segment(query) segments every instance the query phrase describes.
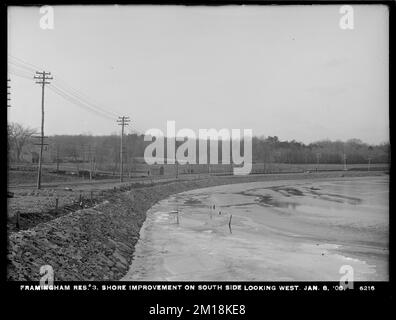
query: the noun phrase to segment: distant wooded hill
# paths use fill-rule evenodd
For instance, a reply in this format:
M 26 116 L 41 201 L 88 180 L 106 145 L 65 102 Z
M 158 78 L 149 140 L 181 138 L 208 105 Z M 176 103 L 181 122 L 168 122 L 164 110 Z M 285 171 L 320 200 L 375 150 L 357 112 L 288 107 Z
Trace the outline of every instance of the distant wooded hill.
M 277 136 L 253 137 L 252 143 L 253 157 L 253 163 L 281 163 L 300 164 L 321 162 L 319 163 L 338 164 L 343 163 L 345 154 L 348 163 L 367 163 L 369 159 L 373 163 L 388 163 L 390 155 L 390 145 L 386 143 L 377 145 L 369 145 L 357 139 L 352 139 L 345 142 L 324 140 L 308 144 L 295 141 L 280 141 Z M 58 158 L 60 161 L 83 162 L 88 161 L 91 155 L 99 166 L 106 164 L 109 165 L 118 163 L 120 159 L 120 135 L 99 136 L 83 135 L 57 135 L 48 137 L 48 145 L 45 155 L 45 160 L 56 162 Z M 31 162 L 38 152 L 38 146 L 32 145 L 38 140 L 31 138 L 34 131 L 29 128 L 24 128 L 18 124 L 9 124 L 9 140 L 8 149 L 10 162 Z M 129 134 L 124 136 L 124 161 L 128 162 L 144 156 L 144 151 L 149 142 L 144 142 L 144 135 L 136 134 Z M 219 140 L 218 151 L 220 164 L 222 144 Z M 177 142 L 178 147 L 184 142 Z M 166 153 L 166 142 L 165 144 L 165 155 Z

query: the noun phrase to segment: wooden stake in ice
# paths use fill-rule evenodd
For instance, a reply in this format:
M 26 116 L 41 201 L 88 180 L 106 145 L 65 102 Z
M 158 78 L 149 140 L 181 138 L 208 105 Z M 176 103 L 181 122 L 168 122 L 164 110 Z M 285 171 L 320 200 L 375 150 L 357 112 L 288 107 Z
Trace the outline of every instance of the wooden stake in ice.
M 174 214 L 176 215 L 176 223 L 179 224 L 179 209 L 175 210 L 174 210 L 169 213 Z

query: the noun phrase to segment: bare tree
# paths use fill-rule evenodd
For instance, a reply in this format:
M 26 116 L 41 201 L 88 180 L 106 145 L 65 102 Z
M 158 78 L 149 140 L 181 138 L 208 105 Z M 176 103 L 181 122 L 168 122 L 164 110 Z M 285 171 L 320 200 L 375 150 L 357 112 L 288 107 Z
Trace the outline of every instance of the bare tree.
M 33 134 L 37 133 L 36 129 L 34 129 L 29 127 L 25 127 L 18 123 L 9 123 L 8 126 L 8 135 L 9 143 L 8 147 L 10 151 L 14 152 L 16 162 L 21 162 L 21 156 L 24 148 L 29 141 Z

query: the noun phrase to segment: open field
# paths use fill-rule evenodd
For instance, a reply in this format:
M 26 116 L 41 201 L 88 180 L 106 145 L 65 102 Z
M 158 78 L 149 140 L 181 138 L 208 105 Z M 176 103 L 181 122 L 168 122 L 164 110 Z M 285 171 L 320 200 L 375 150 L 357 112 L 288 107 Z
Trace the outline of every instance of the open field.
M 85 164 L 63 163 L 59 165 L 58 172 L 56 163 L 43 163 L 43 169 L 42 182 L 46 183 L 67 182 L 71 181 L 89 183 L 89 164 Z M 312 171 L 339 171 L 344 170 L 344 164 L 318 164 L 314 163 L 308 164 L 264 163 L 254 163 L 252 169 L 252 174 L 288 173 Z M 159 178 L 163 178 L 176 175 L 176 165 L 157 165 L 137 164 L 131 169 L 125 166 L 124 179 L 132 179 L 148 177 Z M 37 178 L 37 165 L 29 164 L 11 164 L 9 167 L 8 182 L 9 186 L 35 185 Z M 177 168 L 179 175 L 194 174 L 207 174 L 216 175 L 231 174 L 233 168 L 229 165 L 211 165 L 210 168 L 206 165 L 179 165 Z M 348 164 L 346 168 L 350 171 L 358 170 L 367 171 L 388 170 L 389 164 L 370 164 L 370 168 L 367 164 Z M 119 169 L 107 170 L 95 170 L 93 173 L 93 181 L 108 180 L 106 179 L 116 180 L 119 176 Z M 163 174 L 160 174 L 160 167 L 164 167 Z
M 11 186 L 23 185 L 26 184 L 33 185 L 37 183 L 37 171 L 22 171 L 10 170 L 8 173 L 8 184 Z M 81 181 L 82 179 L 78 177 L 69 176 L 65 175 L 61 175 L 44 171 L 42 175 L 42 183 L 61 182 L 68 182 Z

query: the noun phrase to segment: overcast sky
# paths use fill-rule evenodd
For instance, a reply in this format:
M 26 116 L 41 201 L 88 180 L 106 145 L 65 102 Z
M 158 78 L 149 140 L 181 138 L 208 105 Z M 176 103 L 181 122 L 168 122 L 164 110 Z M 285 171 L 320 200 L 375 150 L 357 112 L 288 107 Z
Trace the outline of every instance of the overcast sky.
M 42 30 L 39 25 L 40 13 L 38 7 L 14 7 L 9 10 L 9 24 L 8 51 L 10 57 L 11 99 L 8 120 L 39 128 L 41 119 L 41 90 L 39 85 L 26 77 L 33 76 L 32 65 L 51 71 L 54 78 L 53 84 L 61 88 L 74 88 L 114 115 L 131 116 L 133 129 L 143 133 L 151 127 L 165 130 L 166 120 L 175 120 L 177 129 L 190 128 L 196 131 L 200 128 L 229 128 L 252 129 L 254 135 L 276 135 L 281 139 L 293 139 L 307 143 L 321 139 L 342 140 L 358 138 L 370 144 L 389 141 L 388 96 L 388 12 L 386 6 L 354 6 L 354 30 L 343 30 L 339 28 L 340 6 L 331 6 L 236 6 L 214 7 L 152 6 L 54 6 L 54 30 Z M 101 116 L 77 106 L 46 88 L 45 112 L 45 134 L 106 134 L 118 132 L 120 128 L 113 119 Z

